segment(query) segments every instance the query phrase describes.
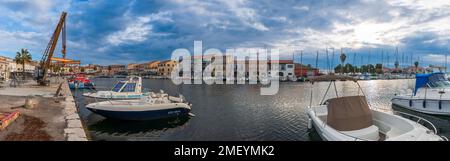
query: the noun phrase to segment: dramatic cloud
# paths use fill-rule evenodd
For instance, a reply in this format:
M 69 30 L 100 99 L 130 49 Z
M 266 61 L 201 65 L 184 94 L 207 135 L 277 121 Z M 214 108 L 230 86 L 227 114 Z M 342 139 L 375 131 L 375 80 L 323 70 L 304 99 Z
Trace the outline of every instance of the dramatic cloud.
M 393 66 L 394 60 L 401 60 L 404 56 L 403 65 L 409 65 L 411 61 L 420 61 L 424 64 L 442 63 L 442 57 L 448 50 L 450 39 L 450 1 L 446 0 L 421 1 L 417 0 L 316 0 L 261 1 L 239 0 L 228 1 L 212 0 L 188 0 L 149 1 L 139 0 L 73 0 L 69 1 L 57 0 L 2 0 L 0 6 L 0 54 L 11 56 L 20 48 L 29 48 L 35 59 L 39 59 L 48 42 L 62 11 L 68 11 L 68 57 L 81 60 L 85 63 L 108 64 L 138 62 L 169 58 L 172 51 L 178 48 L 192 49 L 194 40 L 202 40 L 204 48 L 217 48 L 222 49 L 240 47 L 255 47 L 280 48 L 285 58 L 291 58 L 295 52 L 295 60 L 299 60 L 299 50 L 303 50 L 305 63 L 314 64 L 317 50 L 321 59 L 319 66 L 324 67 L 328 66 L 323 60 L 327 47 L 331 59 L 333 48 L 336 54 L 342 49 L 349 56 L 348 61 L 358 63 L 370 61 L 382 62 Z M 334 62 L 338 62 L 338 56 L 334 56 Z M 394 52 L 397 46 L 400 53 Z

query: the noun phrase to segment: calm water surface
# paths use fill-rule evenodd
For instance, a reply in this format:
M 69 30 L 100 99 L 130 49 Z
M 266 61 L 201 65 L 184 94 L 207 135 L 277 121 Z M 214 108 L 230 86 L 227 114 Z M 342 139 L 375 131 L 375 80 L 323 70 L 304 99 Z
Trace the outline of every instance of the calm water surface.
M 248 140 L 253 141 L 290 141 L 321 140 L 315 132 L 307 130 L 307 121 L 306 108 L 310 103 L 310 93 L 313 88 L 313 104 L 319 104 L 328 86 L 327 81 L 314 84 L 295 82 L 286 82 L 280 83 L 280 89 L 278 94 L 273 96 L 260 96 L 260 86 L 256 85 L 186 85 L 176 86 L 169 80 L 151 79 L 143 81 L 144 90 L 157 92 L 163 90 L 171 95 L 183 94 L 189 102 L 193 103 L 192 113 L 197 116 L 153 121 L 136 122 L 112 120 L 106 119 L 101 116 L 92 113 L 85 108 L 85 104 L 96 101 L 93 99 L 83 98 L 82 93 L 90 91 L 84 90 L 74 91 L 81 116 L 87 125 L 91 136 L 95 140 L 162 140 L 189 141 L 193 140 L 210 141 Z M 450 137 L 450 118 L 433 116 L 417 113 L 391 106 L 390 99 L 397 93 L 407 93 L 411 80 L 373 80 L 359 82 L 363 88 L 369 102 L 372 106 L 384 110 L 399 110 L 424 117 L 434 123 L 441 134 Z M 358 88 L 354 82 L 337 82 L 337 90 L 339 95 L 357 95 Z M 93 79 L 99 90 L 109 90 L 119 79 Z M 335 93 L 333 87 L 326 98 L 334 97 Z

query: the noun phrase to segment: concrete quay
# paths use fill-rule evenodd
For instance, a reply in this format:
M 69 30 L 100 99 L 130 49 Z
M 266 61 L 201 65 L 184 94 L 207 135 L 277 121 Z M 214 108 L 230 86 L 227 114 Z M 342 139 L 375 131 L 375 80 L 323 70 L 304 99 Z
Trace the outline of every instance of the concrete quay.
M 89 140 L 84 126 L 78 114 L 78 111 L 73 97 L 69 87 L 65 80 L 57 81 L 58 82 L 63 82 L 61 88 L 60 96 L 54 97 L 55 94 L 60 84 L 55 82 L 49 86 L 45 87 L 35 85 L 37 82 L 31 81 L 16 88 L 9 87 L 6 83 L 0 86 L 0 112 L 6 112 L 19 111 L 21 115 L 9 126 L 4 130 L 0 132 L 0 141 L 4 140 L 5 141 L 87 141 Z M 26 100 L 31 100 L 36 105 L 31 107 L 25 106 Z

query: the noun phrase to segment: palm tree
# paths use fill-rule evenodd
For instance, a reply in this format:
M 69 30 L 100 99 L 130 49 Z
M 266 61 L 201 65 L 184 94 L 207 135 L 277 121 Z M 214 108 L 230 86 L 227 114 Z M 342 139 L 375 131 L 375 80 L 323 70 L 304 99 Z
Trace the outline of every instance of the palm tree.
M 32 60 L 32 56 L 31 55 L 28 51 L 27 49 L 21 49 L 20 52 L 17 52 L 14 60 L 17 64 L 22 64 L 22 71 L 23 79 L 25 79 L 25 65 L 26 63 L 31 61 Z
M 340 60 L 341 62 L 341 74 L 343 74 L 343 71 L 344 63 L 347 57 L 345 54 L 345 53 L 342 52 L 342 48 L 341 50 Z
M 420 62 L 416 61 L 414 63 L 416 74 L 418 70 L 419 63 Z

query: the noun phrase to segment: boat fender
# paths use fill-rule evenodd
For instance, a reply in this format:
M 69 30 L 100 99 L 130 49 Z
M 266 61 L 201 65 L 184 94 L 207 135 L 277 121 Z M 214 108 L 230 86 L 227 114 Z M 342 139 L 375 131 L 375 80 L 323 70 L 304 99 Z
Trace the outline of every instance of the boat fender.
M 424 100 L 423 103 L 423 108 L 426 108 L 426 100 Z
M 439 109 L 442 109 L 442 100 L 439 100 Z
M 409 106 L 412 107 L 412 100 L 409 100 Z
M 308 122 L 307 126 L 308 130 L 312 129 L 312 122 L 311 118 L 308 118 Z

